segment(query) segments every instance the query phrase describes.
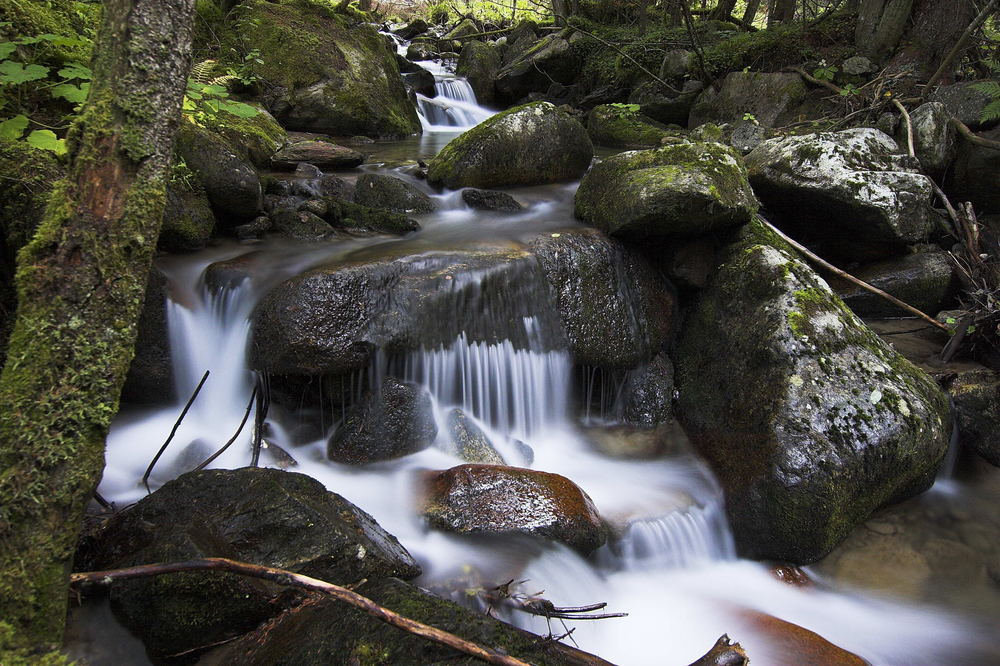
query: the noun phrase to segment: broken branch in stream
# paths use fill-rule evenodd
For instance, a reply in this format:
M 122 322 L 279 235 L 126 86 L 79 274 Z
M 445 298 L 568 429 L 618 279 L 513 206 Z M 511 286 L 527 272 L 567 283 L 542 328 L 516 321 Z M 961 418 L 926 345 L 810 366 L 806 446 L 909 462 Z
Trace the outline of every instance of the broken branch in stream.
M 550 618 L 576 620 L 592 620 L 627 617 L 629 613 L 593 613 L 593 611 L 602 610 L 607 606 L 607 602 L 600 602 L 579 606 L 570 606 L 562 607 L 556 606 L 550 601 L 540 596 L 541 592 L 531 595 L 510 592 L 510 586 L 515 582 L 511 580 L 506 583 L 484 592 L 482 596 L 492 605 L 505 605 L 513 609 L 539 616 Z
M 242 432 L 248 419 L 258 394 L 258 389 L 256 385 L 252 392 L 242 419 L 234 435 L 217 451 L 196 467 L 192 471 L 200 471 L 209 465 L 227 450 L 236 440 Z
M 211 371 L 207 369 L 188 400 L 180 414 L 167 438 L 151 461 L 144 474 L 142 481 L 148 493 L 150 490 L 148 480 L 156 464 L 172 440 L 183 420 L 199 394 Z
M 490 663 L 505 666 L 530 666 L 525 662 L 512 656 L 504 655 L 450 633 L 400 615 L 347 588 L 286 570 L 222 558 L 206 558 L 173 563 L 142 565 L 119 569 L 71 574 L 70 585 L 93 584 L 108 584 L 119 581 L 192 571 L 221 571 L 261 579 L 325 594 L 356 607 L 381 621 L 408 632 Z
M 952 330 L 947 326 L 914 307 L 902 301 L 888 293 L 859 279 L 826 261 L 787 235 L 758 213 L 757 219 L 769 229 L 813 262 L 830 272 L 872 293 L 917 316 L 945 332 Z

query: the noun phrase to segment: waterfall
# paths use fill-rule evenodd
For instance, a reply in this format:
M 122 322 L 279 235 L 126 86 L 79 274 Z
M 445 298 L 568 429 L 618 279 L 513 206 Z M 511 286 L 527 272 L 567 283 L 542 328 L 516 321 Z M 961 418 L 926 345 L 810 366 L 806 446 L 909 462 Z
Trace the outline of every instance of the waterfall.
M 435 74 L 435 85 L 436 95 L 433 99 L 417 93 L 418 112 L 424 131 L 457 131 L 469 129 L 492 116 L 494 112 L 479 106 L 471 86 L 465 79 Z

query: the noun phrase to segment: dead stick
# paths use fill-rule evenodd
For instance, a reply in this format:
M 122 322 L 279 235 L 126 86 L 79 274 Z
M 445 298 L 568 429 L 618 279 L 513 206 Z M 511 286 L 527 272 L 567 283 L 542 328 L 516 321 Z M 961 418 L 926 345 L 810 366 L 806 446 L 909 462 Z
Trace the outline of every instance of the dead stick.
M 968 126 L 953 116 L 950 121 L 964 137 L 969 142 L 979 146 L 996 150 L 1000 150 L 1000 142 L 984 138 L 974 134 Z
M 910 115 L 903 105 L 897 99 L 893 98 L 891 101 L 896 108 L 901 112 L 905 122 L 907 134 L 908 155 L 915 158 L 914 140 L 912 122 Z
M 200 392 L 211 371 L 206 370 L 199 383 L 191 395 L 181 413 L 175 423 L 168 437 L 150 463 L 142 478 L 142 482 L 149 493 L 150 491 L 148 480 L 155 465 L 164 452 L 175 435 L 181 423 Z
M 82 583 L 107 584 L 117 581 L 155 576 L 172 573 L 206 570 L 223 571 L 270 581 L 326 594 L 361 609 L 376 618 L 398 628 L 490 663 L 508 666 L 529 666 L 526 662 L 494 651 L 444 631 L 416 621 L 398 614 L 353 591 L 337 585 L 286 570 L 221 558 L 206 558 L 174 563 L 143 565 L 104 571 L 75 573 L 70 576 L 70 585 L 78 585 Z
M 234 435 L 217 451 L 191 471 L 198 471 L 202 470 L 217 459 L 221 455 L 234 443 L 241 433 L 248 419 L 256 398 L 258 389 L 255 386 L 252 392 L 242 419 Z
M 902 301 L 882 290 L 877 288 L 830 264 L 784 233 L 764 218 L 758 214 L 757 219 L 780 237 L 815 263 L 844 279 L 860 287 L 885 299 L 903 309 L 923 319 L 934 326 L 947 332 L 951 330 L 948 327 L 925 313 Z
M 843 92 L 841 88 L 830 82 L 819 79 L 809 74 L 799 67 L 786 67 L 787 70 L 797 73 L 804 79 L 809 82 L 826 88 L 839 95 Z
M 948 68 L 960 52 L 965 49 L 969 39 L 972 35 L 989 17 L 996 5 L 998 0 L 992 0 L 983 7 L 980 13 L 965 30 L 953 47 L 945 57 L 938 68 L 928 81 L 924 91 L 929 92 L 946 73 Z
M 957 212 L 944 192 L 932 179 L 931 183 L 936 195 L 937 195 L 944 205 L 948 214 L 954 225 L 954 234 L 957 239 L 961 233 L 962 225 Z

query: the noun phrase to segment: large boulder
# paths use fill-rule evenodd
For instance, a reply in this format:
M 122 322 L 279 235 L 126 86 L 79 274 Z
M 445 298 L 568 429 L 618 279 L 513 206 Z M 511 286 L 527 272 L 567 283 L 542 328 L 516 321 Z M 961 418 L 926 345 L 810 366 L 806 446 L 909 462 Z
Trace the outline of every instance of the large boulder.
M 949 386 L 948 391 L 954 401 L 961 442 L 973 449 L 994 466 L 1000 467 L 1000 373 L 982 368 L 965 372 L 961 372 Z
M 316 596 L 243 637 L 219 648 L 199 661 L 202 666 L 272 666 L 276 664 L 315 666 L 330 664 L 391 664 L 397 666 L 425 666 L 429 664 L 447 664 L 451 666 L 478 666 L 483 663 L 480 659 L 391 626 L 361 610 L 330 598 Z M 516 628 L 480 611 L 469 609 L 394 579 L 367 581 L 356 589 L 358 593 L 380 605 L 413 620 L 441 629 L 499 653 L 513 656 L 538 666 L 611 666 L 608 662 L 557 641 L 541 640 L 538 635 Z
M 498 99 L 504 103 L 514 103 L 533 92 L 545 92 L 553 82 L 564 84 L 573 83 L 579 72 L 579 62 L 570 47 L 570 42 L 560 33 L 548 35 L 519 52 L 508 51 L 515 54 L 512 60 L 504 62 L 496 77 L 495 86 Z M 515 42 L 511 48 L 516 48 L 519 42 Z
M 263 192 L 258 173 L 248 159 L 243 157 L 219 134 L 190 122 L 182 122 L 176 140 L 176 152 L 194 173 L 197 181 L 206 194 L 219 223 L 232 226 L 251 220 L 262 212 Z
M 950 165 L 955 156 L 955 147 L 956 129 L 950 121 L 951 117 L 944 104 L 937 102 L 929 102 L 918 107 L 910 114 L 914 143 L 915 153 L 924 172 L 938 179 Z M 903 146 L 907 141 L 905 123 L 902 123 L 897 134 L 897 141 Z
M 429 182 L 449 188 L 472 187 L 488 188 L 515 185 L 531 185 L 570 181 L 580 177 L 589 166 L 593 155 L 593 147 L 584 126 L 548 102 L 537 102 L 513 108 L 492 117 L 451 141 L 430 163 L 427 177 Z
M 945 308 L 959 286 L 954 267 L 954 261 L 946 251 L 933 250 L 913 254 L 897 259 L 892 259 L 867 265 L 852 272 L 854 276 L 925 312 L 936 313 Z M 852 311 L 864 318 L 895 317 L 903 315 L 903 311 L 885 299 L 846 280 L 832 278 L 828 281 Z
M 405 549 L 367 514 L 305 475 L 269 469 L 246 468 L 235 470 L 208 470 L 186 474 L 108 520 L 97 532 L 84 540 L 78 565 L 85 571 L 209 557 L 225 557 L 260 565 L 282 568 L 338 584 L 395 576 L 412 579 L 421 571 Z M 143 640 L 149 654 L 158 659 L 229 639 L 251 629 L 277 613 L 292 600 L 278 587 L 235 575 L 208 572 L 179 574 L 121 582 L 110 589 L 113 609 L 122 622 Z
M 987 147 L 974 145 L 964 139 L 958 139 L 957 156 L 953 168 L 949 173 L 944 186 L 949 196 L 954 201 L 971 201 L 978 215 L 1000 213 L 1000 151 Z M 1000 127 L 978 133 L 983 138 L 1000 142 Z
M 470 41 L 465 44 L 460 54 L 455 71 L 458 76 L 466 78 L 474 91 L 477 102 L 481 105 L 489 107 L 495 103 L 495 95 L 494 80 L 501 65 L 501 56 L 499 48 L 489 42 Z
M 158 244 L 158 250 L 177 253 L 202 249 L 207 245 L 215 226 L 215 219 L 207 195 L 201 187 L 179 183 L 171 182 L 167 189 L 165 206 Z
M 432 199 L 426 194 L 413 185 L 401 179 L 391 176 L 380 174 L 364 174 L 357 179 L 354 195 L 354 201 L 359 204 L 373 208 L 386 210 L 398 213 L 419 214 L 432 212 L 436 207 Z
M 575 206 L 576 216 L 613 236 L 636 241 L 698 235 L 748 222 L 756 210 L 756 201 L 750 189 L 740 156 L 731 148 L 715 142 L 688 142 L 645 151 L 635 151 L 618 154 L 595 165 L 583 179 L 576 195 Z
M 264 55 L 256 72 L 269 84 L 265 98 L 277 119 L 288 129 L 320 132 L 338 136 L 367 135 L 381 137 L 398 137 L 420 132 L 420 122 L 400 77 L 394 53 L 371 24 L 350 25 L 345 17 L 333 11 L 329 5 L 309 0 L 246 0 L 240 4 L 240 20 L 233 38 L 239 40 L 242 51 L 255 49 Z
M 287 133 L 271 114 L 260 105 L 251 104 L 257 113 L 250 115 L 237 115 L 225 112 L 206 114 L 199 118 L 199 123 L 224 138 L 232 149 L 241 157 L 259 168 L 268 168 L 272 156 L 283 146 L 287 139 Z
M 671 285 L 638 253 L 594 230 L 569 230 L 556 234 L 539 235 L 529 246 L 541 266 L 549 285 L 575 362 L 585 365 L 610 368 L 628 369 L 649 360 L 668 339 L 674 318 L 675 300 Z
M 560 475 L 527 469 L 494 465 L 466 464 L 438 472 L 426 472 L 422 480 L 423 492 L 420 510 L 431 527 L 461 534 L 496 535 L 526 535 L 540 537 L 563 543 L 583 553 L 591 552 L 603 544 L 607 537 L 604 525 L 590 497 L 573 482 Z
M 335 432 L 328 444 L 328 457 L 332 460 L 346 464 L 364 464 L 397 458 L 418 452 L 432 445 L 437 432 L 429 394 L 423 388 L 387 376 L 376 391 L 368 391 Z
M 629 104 L 606 104 L 594 107 L 588 115 L 587 122 L 588 133 L 595 144 L 610 147 L 641 148 L 659 146 L 664 137 L 668 136 L 669 131 L 665 126 L 640 112 L 639 105 Z
M 692 441 L 712 465 L 725 492 L 727 511 L 740 553 L 748 557 L 804 563 L 819 560 L 878 507 L 910 497 L 930 486 L 948 445 L 951 420 L 947 398 L 930 378 L 910 364 L 863 324 L 793 250 L 755 221 L 724 252 L 722 264 L 686 322 L 677 351 L 678 413 Z
M 461 332 L 474 341 L 495 342 L 506 339 L 525 349 L 534 338 L 524 329 L 524 317 L 537 318 L 543 337 L 551 338 L 558 325 L 540 266 L 527 252 L 502 248 L 482 248 L 451 252 L 438 252 L 335 263 L 313 269 L 282 283 L 263 298 L 251 317 L 250 366 L 260 371 L 282 375 L 336 375 L 364 369 L 378 348 L 390 354 L 452 344 Z M 562 339 L 548 339 L 549 349 L 563 345 Z M 504 313 L 502 317 L 483 317 L 484 312 Z
M 762 143 L 745 158 L 751 184 L 764 206 L 777 214 L 781 225 L 790 229 L 808 243 L 814 243 L 840 258 L 871 260 L 899 253 L 904 246 L 924 241 L 934 228 L 933 183 L 916 168 L 912 159 L 899 154 L 897 145 L 890 137 L 875 129 L 859 128 L 844 131 L 772 139 Z
M 690 111 L 700 92 L 704 89 L 704 85 L 701 81 L 689 80 L 684 83 L 679 94 L 663 91 L 659 83 L 653 82 L 644 83 L 636 87 L 628 97 L 628 103 L 639 104 L 641 113 L 663 124 L 674 124 L 684 127 L 688 126 Z
M 710 85 L 701 92 L 691 109 L 688 126 L 695 127 L 707 122 L 729 123 L 741 120 L 748 114 L 752 114 L 758 123 L 767 127 L 780 126 L 794 119 L 796 109 L 807 99 L 808 90 L 797 73 L 730 72 L 718 88 Z
M 928 98 L 930 102 L 938 102 L 943 104 L 949 114 L 973 129 L 995 125 L 996 121 L 986 123 L 982 122 L 982 112 L 994 99 L 988 92 L 978 89 L 978 84 L 983 82 L 965 81 L 950 85 L 940 86 Z

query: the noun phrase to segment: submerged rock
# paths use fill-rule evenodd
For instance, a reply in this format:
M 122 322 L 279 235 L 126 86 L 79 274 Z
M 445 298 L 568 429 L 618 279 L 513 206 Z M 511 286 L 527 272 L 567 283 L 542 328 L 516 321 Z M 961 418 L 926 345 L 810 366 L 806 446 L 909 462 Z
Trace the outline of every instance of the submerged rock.
M 577 217 L 613 236 L 638 241 L 686 235 L 690 236 L 747 223 L 757 208 L 739 155 L 729 147 L 714 142 L 688 142 L 652 150 L 624 152 L 596 164 L 583 179 L 576 195 L 575 210 Z
M 583 553 L 590 553 L 606 541 L 606 530 L 590 497 L 570 480 L 560 475 L 513 467 L 468 464 L 437 472 L 427 472 L 422 480 L 423 494 L 420 511 L 432 527 L 461 534 L 496 535 L 525 535 L 541 537 L 563 543 Z
M 390 377 L 384 380 L 377 391 L 366 393 L 337 429 L 328 445 L 328 457 L 337 462 L 348 464 L 365 464 L 402 457 L 422 450 L 432 445 L 437 432 L 437 427 L 433 416 L 430 395 L 422 388 Z
M 583 126 L 564 112 L 547 102 L 539 102 L 513 108 L 494 116 L 454 139 L 429 163 L 428 182 L 453 189 L 464 187 L 488 188 L 515 185 L 530 185 L 570 181 L 581 176 L 590 164 L 594 148 Z
M 398 213 L 409 213 L 414 214 L 431 213 L 435 208 L 435 204 L 429 196 L 414 186 L 401 179 L 386 175 L 376 174 L 364 174 L 357 179 L 354 194 L 354 201 L 359 204 L 370 207 Z
M 636 105 L 604 104 L 593 108 L 587 117 L 587 127 L 590 138 L 597 145 L 613 147 L 638 148 L 659 146 L 663 138 L 669 135 L 669 130 L 662 124 L 640 112 Z
M 932 207 L 933 187 L 929 179 L 917 170 L 911 158 L 898 154 L 898 147 L 890 137 L 875 129 L 858 128 L 844 131 L 772 139 L 764 142 L 746 157 L 750 183 L 763 204 L 778 215 L 783 226 L 792 229 L 808 242 L 817 242 L 839 255 L 854 260 L 870 260 L 898 253 L 904 246 L 924 241 L 935 226 Z
M 547 280 L 570 343 L 570 350 L 577 363 L 598 367 L 628 369 L 650 359 L 670 335 L 674 315 L 675 301 L 671 285 L 638 253 L 594 230 L 570 230 L 557 234 L 541 235 L 532 241 L 530 247 L 540 264 Z
M 457 666 L 475 666 L 484 663 L 478 659 L 393 627 L 361 610 L 332 599 L 317 596 L 286 612 L 271 622 L 208 655 L 200 662 L 201 666 L 271 666 L 275 664 L 315 665 L 326 664 L 391 664 L 395 666 L 425 666 L 429 664 L 447 664 Z M 519 629 L 478 611 L 468 609 L 395 579 L 364 582 L 356 591 L 382 606 L 412 619 L 446 631 L 502 654 L 510 655 L 539 666 L 611 666 L 610 663 L 560 642 L 541 640 L 538 635 Z
M 727 511 L 740 553 L 750 557 L 804 563 L 820 559 L 878 507 L 904 499 L 929 487 L 946 450 L 951 422 L 947 398 L 930 378 L 910 364 L 861 323 L 791 249 L 756 222 L 748 226 L 724 254 L 723 263 L 687 320 L 676 355 L 680 396 L 677 411 L 692 441 L 711 463 L 725 491 Z
M 264 56 L 256 72 L 270 84 L 263 97 L 281 123 L 288 129 L 321 132 L 336 136 L 368 135 L 375 137 L 398 137 L 420 132 L 419 119 L 403 85 L 393 51 L 370 24 L 349 24 L 348 19 L 319 3 L 306 3 L 295 0 L 244 0 L 240 5 L 241 19 L 236 26 L 241 47 L 246 50 L 256 49 Z
M 522 210 L 521 204 L 510 195 L 504 192 L 467 188 L 462 191 L 462 198 L 466 205 L 475 210 L 484 210 L 508 213 L 515 213 Z
M 222 557 L 286 569 L 338 584 L 354 583 L 362 578 L 415 577 L 421 571 L 405 549 L 367 514 L 305 475 L 269 469 L 246 468 L 237 470 L 208 470 L 184 475 L 109 520 L 83 544 L 79 565 L 84 571 L 208 557 Z M 111 588 L 111 602 L 118 618 L 143 640 L 150 655 L 158 659 L 191 649 L 200 649 L 241 634 L 281 611 L 294 597 L 280 596 L 283 589 L 254 579 L 205 571 L 120 582 Z

